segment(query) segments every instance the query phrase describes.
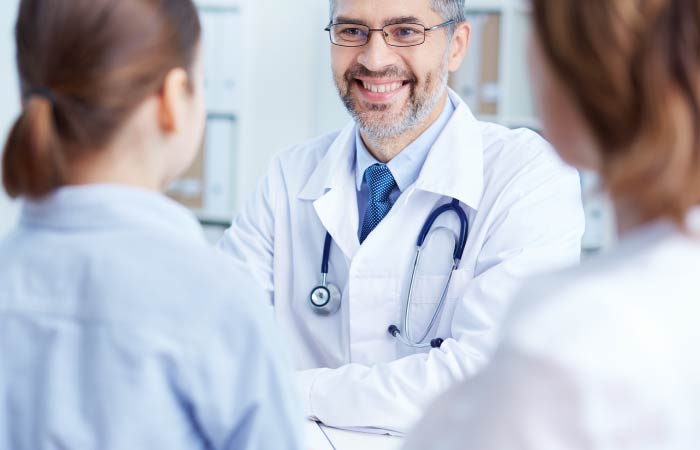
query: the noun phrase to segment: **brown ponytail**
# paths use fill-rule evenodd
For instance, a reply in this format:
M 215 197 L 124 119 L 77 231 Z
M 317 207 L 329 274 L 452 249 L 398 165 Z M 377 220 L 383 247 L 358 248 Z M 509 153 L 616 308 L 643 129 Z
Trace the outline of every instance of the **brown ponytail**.
M 11 130 L 4 148 L 2 175 L 4 187 L 10 196 L 41 197 L 64 184 L 72 163 L 90 153 L 104 148 L 133 111 L 149 96 L 159 91 L 169 71 L 177 67 L 191 69 L 201 34 L 200 22 L 192 0 L 32 0 L 21 0 L 16 27 L 17 61 L 24 96 L 23 111 Z
M 60 144 L 53 118 L 53 108 L 49 99 L 38 96 L 32 96 L 26 101 L 23 112 L 10 132 L 5 149 L 3 160 L 3 181 L 8 194 L 13 197 L 24 195 L 35 197 L 46 193 L 58 186 L 61 178 L 61 165 L 59 161 L 61 153 Z

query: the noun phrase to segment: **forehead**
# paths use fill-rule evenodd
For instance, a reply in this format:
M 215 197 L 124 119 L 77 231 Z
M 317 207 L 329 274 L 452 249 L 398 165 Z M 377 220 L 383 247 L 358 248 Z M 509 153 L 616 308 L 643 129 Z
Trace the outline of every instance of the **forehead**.
M 431 4 L 431 0 L 336 0 L 333 19 L 340 17 L 354 19 L 368 24 L 384 22 L 393 18 L 402 17 L 415 17 L 427 21 L 440 18 L 439 14 L 432 10 Z

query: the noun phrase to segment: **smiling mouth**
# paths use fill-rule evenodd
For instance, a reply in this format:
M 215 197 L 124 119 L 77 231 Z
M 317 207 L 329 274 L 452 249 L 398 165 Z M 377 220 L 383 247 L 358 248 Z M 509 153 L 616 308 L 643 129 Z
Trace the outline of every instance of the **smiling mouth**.
M 364 80 L 356 79 L 358 86 L 370 92 L 377 94 L 387 93 L 391 93 L 398 90 L 404 86 L 409 83 L 409 81 L 403 80 L 388 83 L 374 84 Z

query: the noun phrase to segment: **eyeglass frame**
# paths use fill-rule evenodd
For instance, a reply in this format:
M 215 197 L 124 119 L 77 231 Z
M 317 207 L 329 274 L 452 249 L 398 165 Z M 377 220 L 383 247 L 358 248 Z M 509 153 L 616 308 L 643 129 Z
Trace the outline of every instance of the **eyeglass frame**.
M 408 22 L 390 23 L 379 29 L 373 29 L 366 25 L 358 23 L 346 22 L 331 23 L 323 30 L 328 32 L 330 41 L 334 45 L 347 48 L 355 48 L 364 46 L 368 44 L 371 36 L 371 32 L 382 32 L 382 36 L 385 43 L 389 46 L 399 48 L 405 48 L 417 46 L 424 44 L 426 40 L 426 33 L 431 31 L 457 23 L 455 19 L 450 20 L 428 28 L 422 24 L 413 22 Z M 405 45 L 398 45 L 390 44 L 387 40 L 387 34 L 383 29 L 398 25 L 414 25 L 423 27 L 423 41 L 417 44 Z M 367 28 L 368 32 L 366 41 L 362 44 L 358 45 L 344 45 L 333 42 L 333 38 L 331 33 L 332 27 L 337 25 L 354 25 Z

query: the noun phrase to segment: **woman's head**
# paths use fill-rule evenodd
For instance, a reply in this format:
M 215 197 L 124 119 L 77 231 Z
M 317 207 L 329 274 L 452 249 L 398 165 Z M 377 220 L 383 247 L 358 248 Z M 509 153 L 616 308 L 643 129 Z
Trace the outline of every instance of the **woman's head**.
M 546 133 L 565 160 L 581 168 L 594 169 L 601 173 L 607 189 L 615 202 L 633 206 L 642 221 L 668 216 L 681 224 L 689 208 L 700 203 L 700 0 L 532 0 L 535 30 L 531 47 L 532 75 L 538 96 Z
M 199 54 L 200 23 L 192 0 L 22 0 L 16 27 L 17 60 L 23 98 L 23 109 L 7 140 L 3 161 L 3 179 L 6 189 L 11 196 L 39 197 L 79 176 L 78 169 L 108 154 L 114 148 L 113 160 L 118 165 L 121 157 L 158 168 L 161 183 L 179 174 L 191 161 L 200 143 L 204 122 Z M 141 144 L 159 148 L 139 153 Z

